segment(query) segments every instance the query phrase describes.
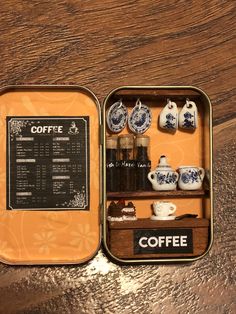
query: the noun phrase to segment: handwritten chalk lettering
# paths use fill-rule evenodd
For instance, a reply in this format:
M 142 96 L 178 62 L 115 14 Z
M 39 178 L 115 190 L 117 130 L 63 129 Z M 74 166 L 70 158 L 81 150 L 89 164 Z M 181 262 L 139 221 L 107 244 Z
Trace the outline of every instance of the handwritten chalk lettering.
M 120 164 L 121 167 L 134 168 L 135 166 L 135 162 L 133 161 L 121 161 Z
M 106 165 L 107 168 L 111 168 L 115 167 L 115 163 L 112 162 L 108 162 Z
M 171 228 L 169 229 L 164 229 L 138 230 L 134 230 L 134 254 L 157 253 L 193 253 L 193 248 L 192 229 L 177 229 Z
M 43 133 L 43 134 L 47 133 L 45 134 L 56 133 L 63 133 L 63 126 L 50 126 L 44 125 L 46 126 L 32 126 L 31 129 L 31 133 L 35 133 L 39 134 Z
M 137 167 L 140 168 L 147 168 L 151 167 L 151 162 L 150 161 L 146 162 L 139 162 L 138 160 L 137 165 Z

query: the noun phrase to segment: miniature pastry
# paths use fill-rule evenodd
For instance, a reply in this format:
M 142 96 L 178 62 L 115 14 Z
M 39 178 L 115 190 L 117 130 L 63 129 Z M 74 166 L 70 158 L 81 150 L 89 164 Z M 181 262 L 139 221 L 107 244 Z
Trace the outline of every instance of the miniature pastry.
M 123 221 L 123 216 L 121 210 L 122 209 L 119 205 L 118 207 L 117 204 L 113 201 L 112 201 L 109 206 L 108 209 L 108 220 L 111 221 Z
M 116 203 L 113 200 L 110 204 L 108 208 L 108 218 L 106 218 L 110 221 L 123 221 L 136 220 L 136 210 L 134 204 L 131 202 L 130 201 L 126 207 L 125 202 L 126 201 L 121 200 Z
M 132 202 L 128 202 L 128 205 L 121 210 L 123 211 L 121 211 L 123 215 L 123 220 L 137 220 L 136 215 L 136 210 L 134 204 Z

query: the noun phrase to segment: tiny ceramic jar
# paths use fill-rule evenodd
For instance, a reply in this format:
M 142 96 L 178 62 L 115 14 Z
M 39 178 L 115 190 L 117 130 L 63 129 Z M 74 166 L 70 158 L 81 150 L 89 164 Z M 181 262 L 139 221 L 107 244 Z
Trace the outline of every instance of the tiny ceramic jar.
M 173 170 L 167 162 L 167 158 L 163 154 L 160 158 L 159 164 L 155 170 L 148 173 L 148 178 L 152 185 L 152 188 L 157 191 L 168 191 L 175 190 L 177 185 L 179 174 L 174 170 Z
M 162 201 L 160 202 L 155 202 L 153 203 L 153 207 L 154 215 L 151 216 L 151 220 L 173 220 L 177 217 L 173 215 L 176 211 L 176 205 L 170 202 L 166 201 Z
M 175 213 L 176 209 L 176 205 L 170 202 L 164 201 L 160 201 L 162 202 L 154 202 L 153 205 L 154 213 L 156 216 L 165 217 L 166 217 Z
M 179 178 L 178 185 L 181 190 L 196 190 L 201 189 L 205 173 L 204 169 L 200 167 L 190 166 L 180 166 L 178 169 L 180 176 L 179 174 Z

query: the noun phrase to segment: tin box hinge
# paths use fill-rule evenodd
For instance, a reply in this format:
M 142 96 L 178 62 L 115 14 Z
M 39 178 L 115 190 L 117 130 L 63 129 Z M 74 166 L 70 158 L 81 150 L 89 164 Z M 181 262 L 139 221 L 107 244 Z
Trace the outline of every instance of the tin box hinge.
M 100 220 L 100 225 L 103 225 L 103 204 L 100 204 L 100 216 L 99 214 Z
M 103 130 L 103 124 L 100 124 L 99 129 L 99 141 L 100 145 L 103 145 L 104 141 Z

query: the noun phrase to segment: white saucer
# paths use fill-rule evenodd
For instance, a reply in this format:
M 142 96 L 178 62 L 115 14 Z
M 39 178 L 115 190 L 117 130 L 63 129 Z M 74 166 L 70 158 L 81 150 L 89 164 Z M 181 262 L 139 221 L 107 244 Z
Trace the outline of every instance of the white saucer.
M 175 220 L 176 216 L 172 216 L 174 215 L 170 216 L 158 217 L 159 216 L 152 215 L 150 219 L 153 220 Z

